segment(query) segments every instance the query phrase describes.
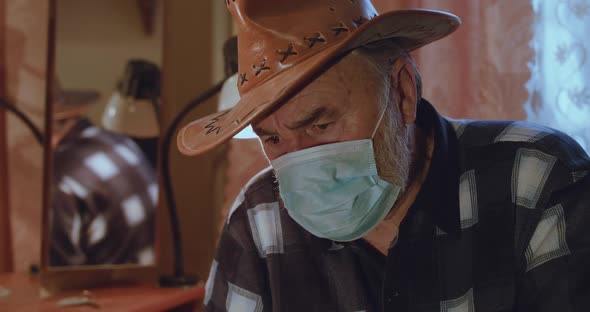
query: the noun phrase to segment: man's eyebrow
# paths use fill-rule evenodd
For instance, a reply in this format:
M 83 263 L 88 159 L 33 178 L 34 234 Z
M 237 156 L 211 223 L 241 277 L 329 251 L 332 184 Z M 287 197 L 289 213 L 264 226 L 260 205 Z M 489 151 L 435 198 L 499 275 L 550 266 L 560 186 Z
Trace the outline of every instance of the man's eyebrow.
M 277 133 L 270 131 L 264 129 L 259 127 L 253 127 L 253 130 L 257 136 L 261 137 L 264 136 L 270 136 L 277 135 Z
M 302 128 L 310 125 L 318 120 L 322 117 L 329 113 L 333 113 L 330 111 L 325 107 L 318 107 L 312 111 L 304 117 L 298 121 L 294 122 L 292 125 L 288 125 L 287 128 L 291 130 L 294 130 Z
M 300 120 L 295 122 L 291 125 L 286 126 L 288 129 L 293 130 L 299 129 L 308 126 L 326 115 L 330 115 L 334 112 L 325 107 L 318 107 L 312 111 Z M 278 134 L 275 132 L 266 130 L 260 127 L 253 127 L 253 131 L 260 137 L 265 136 L 271 136 Z

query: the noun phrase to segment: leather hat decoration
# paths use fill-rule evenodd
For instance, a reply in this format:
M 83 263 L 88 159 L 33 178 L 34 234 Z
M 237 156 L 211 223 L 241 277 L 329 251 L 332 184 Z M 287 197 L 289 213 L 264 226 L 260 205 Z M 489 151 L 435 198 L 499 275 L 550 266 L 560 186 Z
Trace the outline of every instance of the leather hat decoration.
M 225 0 L 238 30 L 238 87 L 241 98 L 238 104 L 233 108 L 210 115 L 192 122 L 180 130 L 177 139 L 178 148 L 185 155 L 194 156 L 207 152 L 233 137 L 236 133 L 286 101 L 344 54 L 358 47 L 381 40 L 394 40 L 403 49 L 411 51 L 450 34 L 462 23 L 457 16 L 446 12 L 418 9 L 392 11 L 379 15 L 369 0 Z

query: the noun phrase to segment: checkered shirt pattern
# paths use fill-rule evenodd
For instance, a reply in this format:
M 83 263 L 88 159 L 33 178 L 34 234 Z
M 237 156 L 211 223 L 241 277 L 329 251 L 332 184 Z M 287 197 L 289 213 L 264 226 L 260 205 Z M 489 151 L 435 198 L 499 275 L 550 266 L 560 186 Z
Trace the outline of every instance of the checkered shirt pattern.
M 558 131 L 522 122 L 453 120 L 441 117 L 427 101 L 420 102 L 416 125 L 434 133 L 435 143 L 433 158 L 428 175 L 415 201 L 400 226 L 398 235 L 386 257 L 362 239 L 347 244 L 314 237 L 292 220 L 278 198 L 276 181 L 270 168 L 260 173 L 243 189 L 232 208 L 218 245 L 218 249 L 206 286 L 205 311 L 422 311 L 426 312 L 549 311 L 590 311 L 590 176 L 590 159 L 575 141 Z
M 129 138 L 91 125 L 87 120 L 81 120 L 68 133 L 55 150 L 53 166 L 52 201 L 50 228 L 50 253 L 49 262 L 51 266 L 136 263 L 141 264 L 154 264 L 154 252 L 155 214 L 158 191 L 156 174 L 138 146 Z

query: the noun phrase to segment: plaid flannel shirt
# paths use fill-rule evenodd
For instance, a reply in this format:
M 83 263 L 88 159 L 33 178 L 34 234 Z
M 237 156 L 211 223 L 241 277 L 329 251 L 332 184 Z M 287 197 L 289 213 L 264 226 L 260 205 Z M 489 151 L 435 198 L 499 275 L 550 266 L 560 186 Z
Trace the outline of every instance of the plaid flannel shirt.
M 52 203 L 50 227 L 50 253 L 49 262 L 50 266 L 136 263 L 143 264 L 154 264 L 155 215 L 158 190 L 156 174 L 138 146 L 129 138 L 91 125 L 87 120 L 81 120 L 66 135 L 55 150 L 53 164 Z
M 451 120 L 442 117 L 424 99 L 419 106 L 417 126 L 434 132 L 435 140 L 434 155 L 428 175 L 415 201 L 400 226 L 399 234 L 386 257 L 362 239 L 348 243 L 339 243 L 315 237 L 298 225 L 280 203 L 272 171 L 267 169 L 251 180 L 235 201 L 221 236 L 206 286 L 205 311 L 466 311 L 590 311 L 590 177 L 586 177 L 590 167 L 590 159 L 577 143 L 558 131 L 524 122 Z

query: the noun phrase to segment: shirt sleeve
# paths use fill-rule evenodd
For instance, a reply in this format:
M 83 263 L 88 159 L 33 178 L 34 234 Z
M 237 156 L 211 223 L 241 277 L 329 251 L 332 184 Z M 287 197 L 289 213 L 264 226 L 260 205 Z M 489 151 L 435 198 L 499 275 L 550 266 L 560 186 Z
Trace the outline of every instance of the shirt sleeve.
M 574 171 L 564 170 L 564 176 L 569 176 L 574 182 L 564 188 L 553 191 L 546 207 L 538 212 L 540 214 L 530 236 L 525 253 L 526 268 L 521 274 L 522 278 L 517 291 L 517 311 L 570 311 L 581 312 L 590 310 L 590 178 L 585 171 Z M 588 165 L 583 165 L 582 169 L 588 169 Z
M 205 311 L 232 311 L 239 307 L 241 311 L 271 311 L 270 292 L 268 287 L 265 260 L 260 257 L 253 241 L 251 231 L 246 213 L 246 208 L 243 203 L 232 215 L 230 220 L 223 229 L 218 245 L 216 255 L 213 261 L 207 282 L 204 301 Z

